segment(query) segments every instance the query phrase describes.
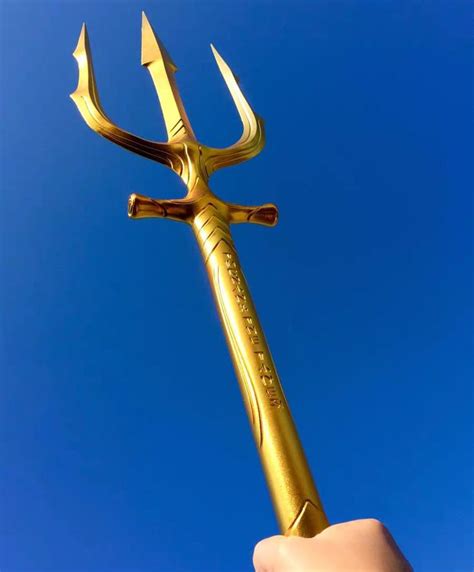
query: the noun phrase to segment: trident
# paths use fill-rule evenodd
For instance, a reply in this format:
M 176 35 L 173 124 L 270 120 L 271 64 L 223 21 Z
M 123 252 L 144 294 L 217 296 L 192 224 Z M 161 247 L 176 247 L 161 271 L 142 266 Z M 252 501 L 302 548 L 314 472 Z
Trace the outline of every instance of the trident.
M 208 185 L 209 178 L 218 169 L 243 162 L 255 156 L 262 150 L 265 141 L 263 121 L 253 110 L 245 98 L 231 69 L 211 44 L 212 51 L 238 111 L 243 127 L 241 138 L 231 146 L 221 149 L 206 146 L 198 142 L 189 121 L 174 78 L 177 69 L 163 45 L 156 36 L 146 16 L 142 12 L 142 36 L 141 63 L 149 70 L 159 98 L 168 136 L 168 143 L 146 140 L 121 129 L 107 117 L 100 103 L 94 75 L 86 26 L 82 27 L 77 46 L 73 54 L 78 64 L 79 76 L 77 89 L 71 96 L 88 126 L 99 134 L 126 149 L 167 166 L 180 176 L 187 188 L 186 198 L 175 200 L 160 200 L 133 193 L 128 200 L 128 215 L 132 218 L 165 218 L 188 223 L 192 228 L 201 251 L 234 366 L 280 528 L 283 534 L 310 537 L 320 532 L 329 525 L 315 486 L 254 305 L 239 260 L 230 230 L 230 224 L 248 222 L 274 227 L 279 214 L 275 205 L 245 206 L 229 203 L 216 196 Z

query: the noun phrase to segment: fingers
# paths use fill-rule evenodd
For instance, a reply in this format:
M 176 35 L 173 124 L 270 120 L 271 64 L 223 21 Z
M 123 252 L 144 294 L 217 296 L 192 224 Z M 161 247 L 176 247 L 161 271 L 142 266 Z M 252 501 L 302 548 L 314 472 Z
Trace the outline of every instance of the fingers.
M 276 536 L 263 540 L 256 545 L 253 560 L 256 572 L 301 572 L 305 571 L 332 572 L 411 572 L 412 568 L 401 553 L 393 538 L 382 523 L 374 519 L 364 519 L 330 526 L 319 534 L 312 538 Z
M 319 553 L 321 557 L 328 557 L 339 563 L 341 557 L 340 565 L 348 566 L 351 561 L 354 570 L 364 569 L 385 572 L 412 572 L 412 568 L 401 552 L 394 539 L 383 523 L 376 519 L 368 518 L 332 525 L 317 536 Z

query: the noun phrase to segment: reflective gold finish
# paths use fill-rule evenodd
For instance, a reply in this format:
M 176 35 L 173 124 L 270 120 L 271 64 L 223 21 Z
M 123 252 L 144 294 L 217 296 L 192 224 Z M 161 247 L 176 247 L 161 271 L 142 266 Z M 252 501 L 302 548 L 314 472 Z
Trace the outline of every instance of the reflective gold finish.
M 208 185 L 209 176 L 219 168 L 243 162 L 257 155 L 264 146 L 263 120 L 256 115 L 242 93 L 233 72 L 212 45 L 212 51 L 239 113 L 243 126 L 242 137 L 234 144 L 221 150 L 200 144 L 196 139 L 179 94 L 174 75 L 177 69 L 143 13 L 142 22 L 142 65 L 146 66 L 153 80 L 161 104 L 169 141 L 160 143 L 140 138 L 118 127 L 107 117 L 100 104 L 94 76 L 87 33 L 84 24 L 74 53 L 79 69 L 78 89 L 71 95 L 85 121 L 94 131 L 133 152 L 166 165 L 181 177 L 187 188 L 187 196 L 178 200 L 160 200 L 134 194 L 129 198 L 128 213 L 131 218 L 167 218 L 188 223 L 192 227 L 201 251 L 224 330 L 281 530 L 284 534 L 310 537 L 327 527 L 328 523 L 317 492 L 255 308 L 237 254 L 230 230 L 230 224 L 248 222 L 271 226 L 276 224 L 278 214 L 275 205 L 245 206 L 228 203 L 213 194 Z

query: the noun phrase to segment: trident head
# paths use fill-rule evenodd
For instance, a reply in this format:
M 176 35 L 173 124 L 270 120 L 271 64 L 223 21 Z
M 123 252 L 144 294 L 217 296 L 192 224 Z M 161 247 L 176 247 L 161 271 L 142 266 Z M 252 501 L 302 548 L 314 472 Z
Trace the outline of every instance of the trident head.
M 129 200 L 129 216 L 133 218 L 162 217 L 193 223 L 197 214 L 211 202 L 228 223 L 253 222 L 270 226 L 276 225 L 278 213 L 275 205 L 267 204 L 257 207 L 242 206 L 228 203 L 215 196 L 208 186 L 209 176 L 219 168 L 237 164 L 255 156 L 262 150 L 265 141 L 263 121 L 253 110 L 245 98 L 231 69 L 211 44 L 212 51 L 236 106 L 243 125 L 243 132 L 239 140 L 227 148 L 219 149 L 206 146 L 198 142 L 192 128 L 179 93 L 174 76 L 177 69 L 166 50 L 155 34 L 146 16 L 142 12 L 142 40 L 141 63 L 149 70 L 159 98 L 167 130 L 168 143 L 147 140 L 134 135 L 120 128 L 109 119 L 103 110 L 99 100 L 94 74 L 86 26 L 83 25 L 76 49 L 73 54 L 78 63 L 79 77 L 77 89 L 71 96 L 88 126 L 96 132 L 128 150 L 168 166 L 181 177 L 187 188 L 187 195 L 183 199 L 167 201 L 154 199 L 133 193 Z

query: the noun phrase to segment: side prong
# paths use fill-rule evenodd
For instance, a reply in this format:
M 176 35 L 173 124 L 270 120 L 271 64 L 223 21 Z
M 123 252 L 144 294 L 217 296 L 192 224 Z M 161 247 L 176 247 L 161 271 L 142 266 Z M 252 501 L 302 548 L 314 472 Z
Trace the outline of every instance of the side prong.
M 77 89 L 70 95 L 87 125 L 102 136 L 123 147 L 133 152 L 166 165 L 179 174 L 183 171 L 182 161 L 173 150 L 171 145 L 147 140 L 136 136 L 120 128 L 111 121 L 105 113 L 100 102 L 96 85 L 87 30 L 84 23 L 73 55 L 78 64 L 79 75 Z
M 241 90 L 237 78 L 228 65 L 212 44 L 210 45 L 220 71 L 230 92 L 238 112 L 243 125 L 243 131 L 241 137 L 235 144 L 223 149 L 208 148 L 206 160 L 206 168 L 209 174 L 220 168 L 240 163 L 254 157 L 263 149 L 265 142 L 264 126 L 263 121 L 254 111 L 246 99 Z

